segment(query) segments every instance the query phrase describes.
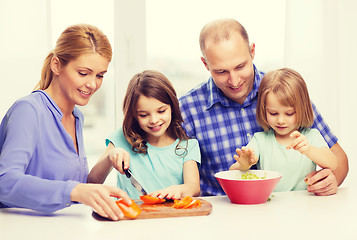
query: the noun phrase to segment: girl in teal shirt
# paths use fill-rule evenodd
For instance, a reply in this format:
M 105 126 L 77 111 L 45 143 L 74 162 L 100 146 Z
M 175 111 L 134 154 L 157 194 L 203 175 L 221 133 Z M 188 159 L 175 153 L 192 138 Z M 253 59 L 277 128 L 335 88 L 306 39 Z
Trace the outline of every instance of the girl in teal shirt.
M 329 168 L 333 171 L 337 166 L 337 161 L 335 156 L 330 150 L 318 130 L 309 128 L 313 123 L 313 111 L 306 85 L 301 75 L 292 69 L 285 68 L 267 73 L 263 78 L 258 91 L 257 116 L 258 121 L 265 131 L 256 133 L 247 146 L 236 150 L 237 155 L 233 155 L 236 161 L 230 168 L 230 170 L 248 170 L 253 165 L 257 163 L 259 169 L 272 170 L 282 173 L 282 179 L 274 190 L 276 191 L 306 190 L 307 186 L 304 182 L 306 175 L 315 170 L 317 165 L 323 168 Z
M 200 194 L 199 175 L 198 169 L 201 159 L 198 141 L 194 139 L 189 139 L 181 125 L 182 119 L 175 90 L 167 78 L 162 74 L 156 71 L 145 71 L 135 75 L 129 83 L 123 105 L 124 117 L 122 128 L 113 133 L 106 141 L 107 149 L 90 173 L 88 179 L 92 182 L 103 183 L 113 167 L 119 171 L 117 185 L 127 192 L 132 199 L 139 199 L 139 192 L 134 188 L 126 177 L 123 170 L 129 168 L 133 174 L 149 194 L 154 197 L 173 199 L 178 199 L 184 196 L 196 196 Z

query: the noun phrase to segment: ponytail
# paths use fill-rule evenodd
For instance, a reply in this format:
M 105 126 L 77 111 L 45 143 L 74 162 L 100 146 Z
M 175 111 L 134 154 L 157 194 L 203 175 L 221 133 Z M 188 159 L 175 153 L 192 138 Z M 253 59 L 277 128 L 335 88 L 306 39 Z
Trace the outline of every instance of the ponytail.
M 48 88 L 52 80 L 53 74 L 51 68 L 51 61 L 54 55 L 52 51 L 46 58 L 44 61 L 41 73 L 41 78 L 39 82 L 37 84 L 34 90 L 44 90 Z
M 43 90 L 47 89 L 50 85 L 53 78 L 53 73 L 51 69 L 51 61 L 54 56 L 58 57 L 59 60 L 62 66 L 64 66 L 69 62 L 76 59 L 83 54 L 96 52 L 110 61 L 112 57 L 112 50 L 111 45 L 106 35 L 100 30 L 96 27 L 91 25 L 85 24 L 80 24 L 71 26 L 64 30 L 58 39 L 55 47 L 53 51 L 48 55 L 43 64 L 40 81 L 37 84 L 34 90 Z

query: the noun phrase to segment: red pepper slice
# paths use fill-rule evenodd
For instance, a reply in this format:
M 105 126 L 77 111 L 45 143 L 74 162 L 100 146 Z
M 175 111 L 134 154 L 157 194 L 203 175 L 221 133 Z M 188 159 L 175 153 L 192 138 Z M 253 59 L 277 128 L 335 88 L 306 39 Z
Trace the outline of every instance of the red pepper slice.
M 153 204 L 162 203 L 166 201 L 165 199 L 161 198 L 154 197 L 147 195 L 143 195 L 139 197 L 141 198 L 140 199 L 146 204 Z
M 174 205 L 172 207 L 179 209 L 182 208 L 182 209 L 193 208 L 197 207 L 197 208 L 201 206 L 201 201 L 197 199 L 193 199 L 192 197 L 188 196 L 186 196 L 186 197 L 180 200 L 176 200 L 174 201 Z
M 116 203 L 126 217 L 134 219 L 135 218 L 141 213 L 141 210 L 139 206 L 133 201 L 132 202 L 130 205 L 126 205 L 128 204 L 122 199 L 120 199 L 116 201 Z
M 201 201 L 199 200 L 192 200 L 191 203 L 190 203 L 182 208 L 185 208 L 183 209 L 192 208 L 197 208 L 195 207 L 199 208 L 201 205 Z
M 183 199 L 179 200 L 175 200 L 174 203 L 173 207 L 176 208 L 183 208 L 192 202 L 193 199 L 189 196 L 184 197 Z

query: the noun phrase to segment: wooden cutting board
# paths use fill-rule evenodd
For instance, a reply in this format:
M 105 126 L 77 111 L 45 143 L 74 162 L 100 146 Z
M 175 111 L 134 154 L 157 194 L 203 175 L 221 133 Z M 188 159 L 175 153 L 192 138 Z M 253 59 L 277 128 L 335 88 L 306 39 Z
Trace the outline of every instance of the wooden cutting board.
M 197 199 L 201 201 L 201 207 L 199 208 L 181 209 L 177 209 L 172 207 L 174 203 L 170 201 L 158 204 L 145 204 L 140 200 L 134 200 L 140 207 L 142 211 L 140 215 L 135 219 L 139 219 L 162 218 L 177 217 L 194 216 L 198 216 L 207 215 L 211 213 L 212 207 L 211 203 L 207 201 L 200 198 L 192 198 Z M 94 212 L 93 212 L 92 216 L 96 219 L 101 221 L 110 220 L 100 216 Z M 131 220 L 133 219 L 125 218 L 122 220 Z

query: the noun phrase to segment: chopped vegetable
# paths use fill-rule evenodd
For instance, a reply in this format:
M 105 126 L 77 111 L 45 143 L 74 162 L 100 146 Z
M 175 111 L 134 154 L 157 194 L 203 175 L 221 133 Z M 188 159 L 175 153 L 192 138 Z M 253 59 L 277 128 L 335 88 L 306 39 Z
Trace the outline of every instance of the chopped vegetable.
M 199 200 L 193 200 L 192 202 L 187 205 L 183 207 L 184 209 L 189 208 L 193 208 L 197 207 L 197 208 L 201 206 L 201 201 Z
M 134 219 L 135 218 L 141 213 L 141 210 L 139 206 L 133 201 L 132 202 L 130 205 L 127 205 L 127 203 L 125 203 L 123 199 L 120 199 L 116 201 L 116 203 L 126 217 Z
M 140 199 L 146 204 L 153 204 L 162 203 L 166 201 L 165 199 L 161 198 L 154 197 L 147 195 L 143 195 L 139 197 L 141 198 Z
M 241 175 L 241 179 L 265 179 L 266 177 L 267 176 L 260 177 L 255 174 L 254 174 L 250 172 L 246 172 L 246 173 Z
M 201 201 L 196 199 L 197 200 L 192 199 L 192 197 L 188 196 L 186 196 L 186 197 L 180 200 L 176 200 L 174 201 L 174 205 L 171 207 L 179 209 L 181 208 L 185 209 L 189 208 L 200 207 L 201 205 Z
M 176 208 L 182 208 L 186 206 L 187 205 L 192 202 L 192 198 L 189 196 L 187 196 L 182 199 L 178 200 L 174 200 L 174 204 L 173 207 Z
M 268 202 L 272 200 L 270 199 L 276 196 L 272 195 L 267 199 Z

